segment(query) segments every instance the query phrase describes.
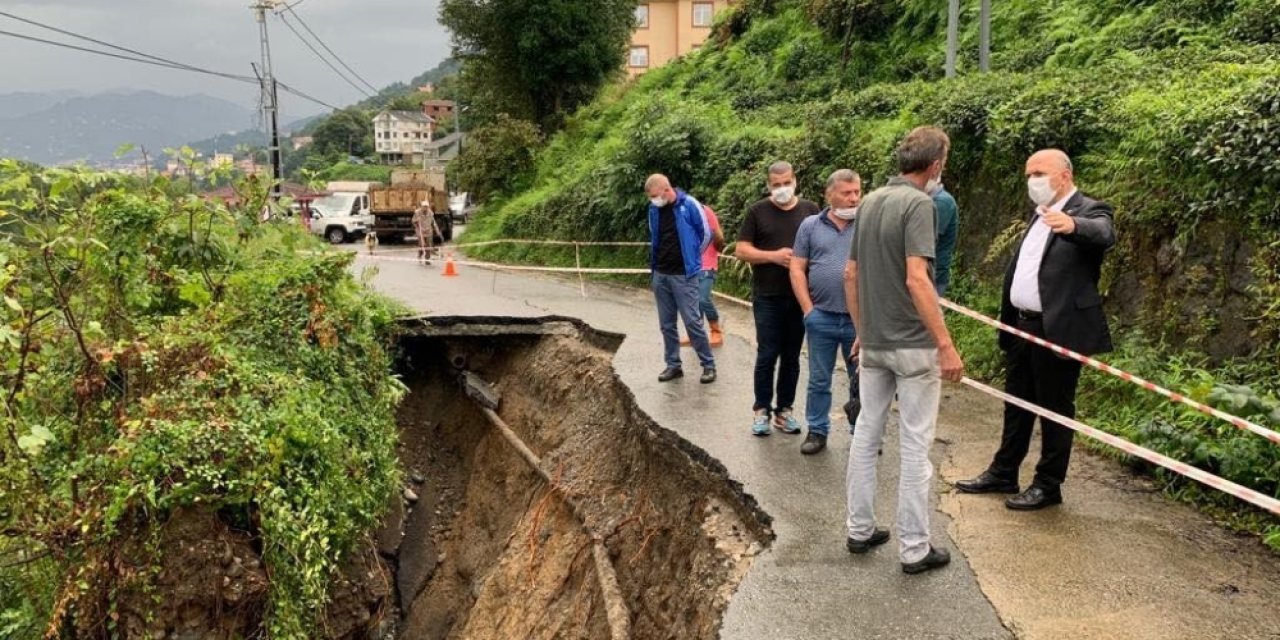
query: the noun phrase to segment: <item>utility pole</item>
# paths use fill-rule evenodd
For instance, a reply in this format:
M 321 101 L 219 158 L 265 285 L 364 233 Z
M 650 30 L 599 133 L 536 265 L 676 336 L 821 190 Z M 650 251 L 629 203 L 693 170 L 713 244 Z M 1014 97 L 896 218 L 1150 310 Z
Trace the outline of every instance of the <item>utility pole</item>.
M 990 71 L 991 26 L 991 0 L 980 0 L 980 40 L 979 63 L 979 71 L 984 73 Z
M 958 45 L 958 26 L 960 10 L 960 0 L 949 0 L 947 31 L 946 59 L 945 68 L 945 78 L 954 78 L 956 75 L 956 69 Z
M 268 127 L 269 146 L 268 151 L 272 174 L 270 197 L 273 202 L 280 201 L 283 178 L 281 152 L 278 125 L 278 102 L 277 87 L 272 65 L 266 16 L 266 12 L 275 8 L 279 0 L 258 0 L 251 8 L 256 12 L 256 18 L 260 28 L 260 42 L 262 71 L 262 99 L 266 123 Z

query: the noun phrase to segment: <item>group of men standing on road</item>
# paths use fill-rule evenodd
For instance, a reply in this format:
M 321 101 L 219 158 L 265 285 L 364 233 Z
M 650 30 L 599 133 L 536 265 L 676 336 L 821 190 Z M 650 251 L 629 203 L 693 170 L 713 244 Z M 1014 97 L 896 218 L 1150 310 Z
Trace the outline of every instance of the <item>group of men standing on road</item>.
M 768 196 L 749 207 L 737 233 L 735 257 L 752 265 L 752 301 L 757 343 L 751 432 L 757 436 L 804 431 L 794 412 L 801 348 L 808 335 L 809 378 L 804 416 L 808 431 L 800 452 L 809 456 L 825 450 L 830 430 L 831 389 L 837 355 L 847 364 L 849 396 L 843 407 L 853 433 L 847 471 L 847 550 L 862 554 L 890 539 L 890 530 L 876 526 L 874 507 L 878 458 L 892 402 L 898 403 L 900 451 L 897 530 L 902 571 L 913 574 L 947 565 L 950 553 L 930 544 L 929 524 L 932 465 L 929 456 L 937 420 L 942 380 L 960 381 L 965 368 L 944 321 L 940 300 L 949 287 L 959 219 L 955 198 L 941 184 L 951 140 L 936 126 L 911 131 L 896 151 L 899 174 L 863 199 L 861 176 L 849 169 L 836 170 L 826 179 L 825 208 L 798 196 L 796 174 L 790 163 L 776 162 L 767 169 Z M 1036 205 L 1005 276 L 1001 321 L 1087 355 L 1110 350 L 1110 339 L 1098 289 L 1102 259 L 1115 240 L 1110 206 L 1082 195 L 1075 187 L 1072 163 L 1065 153 L 1050 148 L 1032 155 L 1025 166 L 1029 197 Z M 723 333 L 711 297 L 716 261 L 725 241 L 713 212 L 660 174 L 647 179 L 652 281 L 664 343 L 665 367 L 658 379 L 664 383 L 682 376 L 677 317 L 682 320 L 703 370 L 701 383 L 717 379 L 711 339 L 702 321 L 705 316 L 719 343 Z M 1074 431 L 1042 418 L 1042 454 L 1032 484 L 1023 491 L 1017 472 L 1028 451 L 1035 414 L 1006 404 L 1002 443 L 989 468 L 975 479 L 955 483 L 965 493 L 1013 493 L 1006 506 L 1029 511 L 1060 503 Z M 1003 332 L 999 342 L 1007 357 L 1006 392 L 1071 418 L 1080 364 Z

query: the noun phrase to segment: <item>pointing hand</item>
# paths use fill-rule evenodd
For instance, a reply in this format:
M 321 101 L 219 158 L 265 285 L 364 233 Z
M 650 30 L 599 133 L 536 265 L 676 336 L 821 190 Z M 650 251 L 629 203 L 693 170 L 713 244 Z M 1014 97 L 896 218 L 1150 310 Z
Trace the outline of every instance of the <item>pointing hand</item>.
M 1064 235 L 1074 233 L 1076 226 L 1074 218 L 1072 216 L 1059 212 L 1047 210 L 1042 207 L 1039 211 L 1043 221 L 1050 227 L 1053 232 Z

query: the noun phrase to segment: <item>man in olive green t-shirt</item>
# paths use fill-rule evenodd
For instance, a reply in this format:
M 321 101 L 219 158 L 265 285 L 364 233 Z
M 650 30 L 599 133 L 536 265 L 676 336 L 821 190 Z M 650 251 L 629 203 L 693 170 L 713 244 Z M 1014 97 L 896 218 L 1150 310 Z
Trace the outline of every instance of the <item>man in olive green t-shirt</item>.
M 899 397 L 901 456 L 897 524 L 902 570 L 910 575 L 947 565 L 950 553 L 930 545 L 929 524 L 932 465 L 928 457 L 936 425 L 942 377 L 955 382 L 963 376 L 963 365 L 944 323 L 933 281 L 933 262 L 935 255 L 935 207 L 925 189 L 941 177 L 950 143 L 945 133 L 933 126 L 914 129 L 896 150 L 900 174 L 864 199 L 860 207 L 845 275 L 846 300 L 859 337 L 853 349 L 860 359 L 860 389 L 862 405 L 850 451 L 847 479 L 848 511 L 848 551 L 861 554 L 889 540 L 889 530 L 876 527 L 874 516 L 877 458 L 894 393 Z

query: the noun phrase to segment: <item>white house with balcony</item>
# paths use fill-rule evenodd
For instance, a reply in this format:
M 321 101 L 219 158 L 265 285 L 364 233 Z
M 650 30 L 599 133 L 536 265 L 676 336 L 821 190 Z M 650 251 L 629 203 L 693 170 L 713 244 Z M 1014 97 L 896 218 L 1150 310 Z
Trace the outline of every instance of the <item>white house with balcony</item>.
M 419 111 L 384 110 L 373 118 L 375 142 L 375 150 L 381 162 L 385 164 L 422 164 L 423 155 L 432 141 L 436 122 L 433 118 Z

